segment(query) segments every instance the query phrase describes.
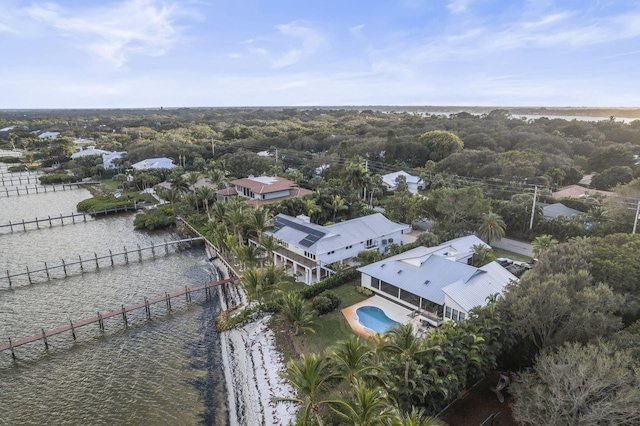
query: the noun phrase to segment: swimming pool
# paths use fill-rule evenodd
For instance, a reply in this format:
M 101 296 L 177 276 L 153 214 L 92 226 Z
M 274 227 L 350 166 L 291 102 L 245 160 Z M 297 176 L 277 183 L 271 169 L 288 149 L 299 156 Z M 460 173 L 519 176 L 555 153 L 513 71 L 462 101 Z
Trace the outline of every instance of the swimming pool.
M 399 324 L 399 323 L 387 317 L 383 310 L 379 308 L 371 306 L 364 306 L 356 309 L 356 313 L 358 317 L 358 321 L 365 327 L 375 331 L 376 332 L 382 334 L 384 333 L 393 327 Z

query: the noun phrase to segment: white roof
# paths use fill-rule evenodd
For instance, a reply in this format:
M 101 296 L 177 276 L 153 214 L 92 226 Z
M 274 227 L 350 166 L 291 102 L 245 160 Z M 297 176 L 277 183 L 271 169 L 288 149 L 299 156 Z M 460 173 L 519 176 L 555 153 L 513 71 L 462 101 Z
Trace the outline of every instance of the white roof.
M 12 126 L 11 126 L 0 129 L 0 132 L 3 132 L 13 130 L 16 126 L 14 125 Z
M 475 235 L 452 240 L 435 247 L 419 247 L 358 269 L 362 273 L 379 279 L 438 304 L 443 305 L 445 301 L 445 294 L 468 311 L 472 307 L 486 304 L 486 297 L 491 294 L 502 293 L 502 289 L 512 280 L 518 279 L 496 262 L 477 268 L 457 260 L 466 259 L 472 251 L 472 246 L 476 244 L 485 244 Z
M 101 156 L 105 154 L 109 154 L 110 152 L 108 151 L 97 149 L 93 146 L 89 146 L 85 149 L 82 149 L 79 151 L 71 155 L 72 160 L 73 159 L 85 156 L 95 155 L 99 155 Z
M 384 184 L 390 188 L 395 189 L 397 185 L 396 180 L 399 176 L 405 176 L 407 184 L 420 185 L 424 183 L 424 181 L 418 177 L 411 175 L 406 172 L 402 171 L 391 173 L 381 176 Z
M 48 138 L 48 137 L 52 138 L 56 138 L 59 136 L 60 132 L 44 132 L 40 134 L 39 133 L 38 138 Z
M 278 214 L 274 220 L 275 230 L 270 233 L 280 240 L 297 247 L 301 247 L 309 253 L 320 254 L 365 242 L 370 239 L 382 238 L 388 235 L 410 229 L 409 225 L 392 222 L 379 212 L 370 215 L 327 226 L 322 226 L 307 222 L 302 219 L 282 214 Z
M 175 167 L 171 159 L 164 157 L 159 158 L 152 158 L 143 160 L 132 165 L 132 169 L 133 168 L 137 170 L 156 169 L 163 168 L 171 169 Z

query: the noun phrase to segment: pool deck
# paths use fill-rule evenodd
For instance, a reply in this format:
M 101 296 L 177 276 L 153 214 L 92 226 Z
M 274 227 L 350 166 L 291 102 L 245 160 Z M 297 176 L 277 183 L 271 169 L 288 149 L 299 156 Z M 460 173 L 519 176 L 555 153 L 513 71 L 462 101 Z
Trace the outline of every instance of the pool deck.
M 374 295 L 368 299 L 343 309 L 341 311 L 345 317 L 353 331 L 358 335 L 365 338 L 376 338 L 377 334 L 375 331 L 364 326 L 358 321 L 356 310 L 361 307 L 368 306 L 376 307 L 384 311 L 387 317 L 399 323 L 406 324 L 412 322 L 417 330 L 421 327 L 417 319 L 411 317 L 412 311 L 402 307 L 379 296 Z

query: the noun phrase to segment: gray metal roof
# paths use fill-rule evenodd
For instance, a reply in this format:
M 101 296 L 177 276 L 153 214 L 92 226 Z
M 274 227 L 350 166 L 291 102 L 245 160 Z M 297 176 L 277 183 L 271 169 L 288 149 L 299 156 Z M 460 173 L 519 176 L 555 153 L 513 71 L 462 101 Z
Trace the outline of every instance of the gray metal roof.
M 443 288 L 442 291 L 467 311 L 477 306 L 485 306 L 487 297 L 493 294 L 502 294 L 505 286 L 512 281 L 517 281 L 517 278 L 496 262 L 492 262 L 478 269 L 485 273 L 475 275 L 466 282 L 457 281 Z
M 403 230 L 409 230 L 409 226 L 405 224 L 399 224 L 391 221 L 381 214 L 374 214 L 327 226 L 322 226 L 304 221 L 295 217 L 279 214 L 274 219 L 275 230 L 271 233 L 277 238 L 289 244 L 304 248 L 308 252 L 315 254 L 321 254 L 378 238 Z
M 511 280 L 518 279 L 495 262 L 481 268 L 477 268 L 457 260 L 464 258 L 472 251 L 471 246 L 478 244 L 484 244 L 480 239 L 474 236 L 468 236 L 449 241 L 436 247 L 418 247 L 409 251 L 357 269 L 361 272 L 379 279 L 438 304 L 443 305 L 446 294 L 462 306 L 466 308 L 485 304 L 486 297 L 491 294 L 502 292 L 502 288 Z
M 570 208 L 561 203 L 556 203 L 554 204 L 549 204 L 543 205 L 543 216 L 550 218 L 554 218 L 560 215 L 563 215 L 569 218 L 576 215 L 582 214 L 582 212 L 578 210 Z

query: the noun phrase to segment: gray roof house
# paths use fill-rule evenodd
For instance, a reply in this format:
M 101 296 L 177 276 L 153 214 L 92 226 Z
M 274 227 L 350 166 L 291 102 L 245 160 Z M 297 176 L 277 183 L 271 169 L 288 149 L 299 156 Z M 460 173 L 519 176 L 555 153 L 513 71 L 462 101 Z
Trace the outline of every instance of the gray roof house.
M 574 209 L 568 207 L 561 203 L 545 204 L 541 203 L 543 211 L 543 216 L 549 218 L 554 218 L 558 216 L 563 215 L 569 218 L 574 217 L 572 216 L 583 214 L 581 211 Z
M 132 165 L 131 167 L 136 170 L 158 169 L 162 168 L 171 169 L 176 167 L 172 160 L 168 158 L 164 157 L 158 158 L 151 158 L 140 161 Z
M 400 176 L 405 176 L 409 192 L 416 194 L 418 190 L 424 187 L 424 180 L 423 180 L 416 176 L 410 175 L 409 173 L 402 171 L 391 173 L 381 176 L 383 183 L 389 190 L 393 191 L 396 189 L 397 185 L 396 179 Z
M 504 287 L 511 282 L 518 279 L 496 262 L 492 262 L 479 268 L 470 265 L 473 255 L 472 246 L 478 244 L 486 245 L 477 236 L 468 236 L 452 240 L 435 247 L 418 247 L 403 253 L 360 268 L 362 286 L 389 300 L 414 311 L 425 321 L 434 326 L 438 326 L 449 320 L 464 320 L 474 306 L 485 306 L 487 297 L 496 293 L 502 294 Z
M 334 273 L 329 266 L 337 262 L 344 262 L 354 258 L 363 250 L 375 250 L 384 254 L 392 243 L 401 244 L 401 235 L 410 231 L 409 225 L 392 222 L 380 213 L 366 216 L 326 226 L 318 225 L 310 222 L 308 217 L 302 215 L 297 217 L 279 214 L 273 220 L 274 229 L 264 233 L 272 235 L 277 238 L 281 245 L 274 254 L 274 264 L 285 266 L 286 270 L 292 273 L 302 281 L 308 284 Z

